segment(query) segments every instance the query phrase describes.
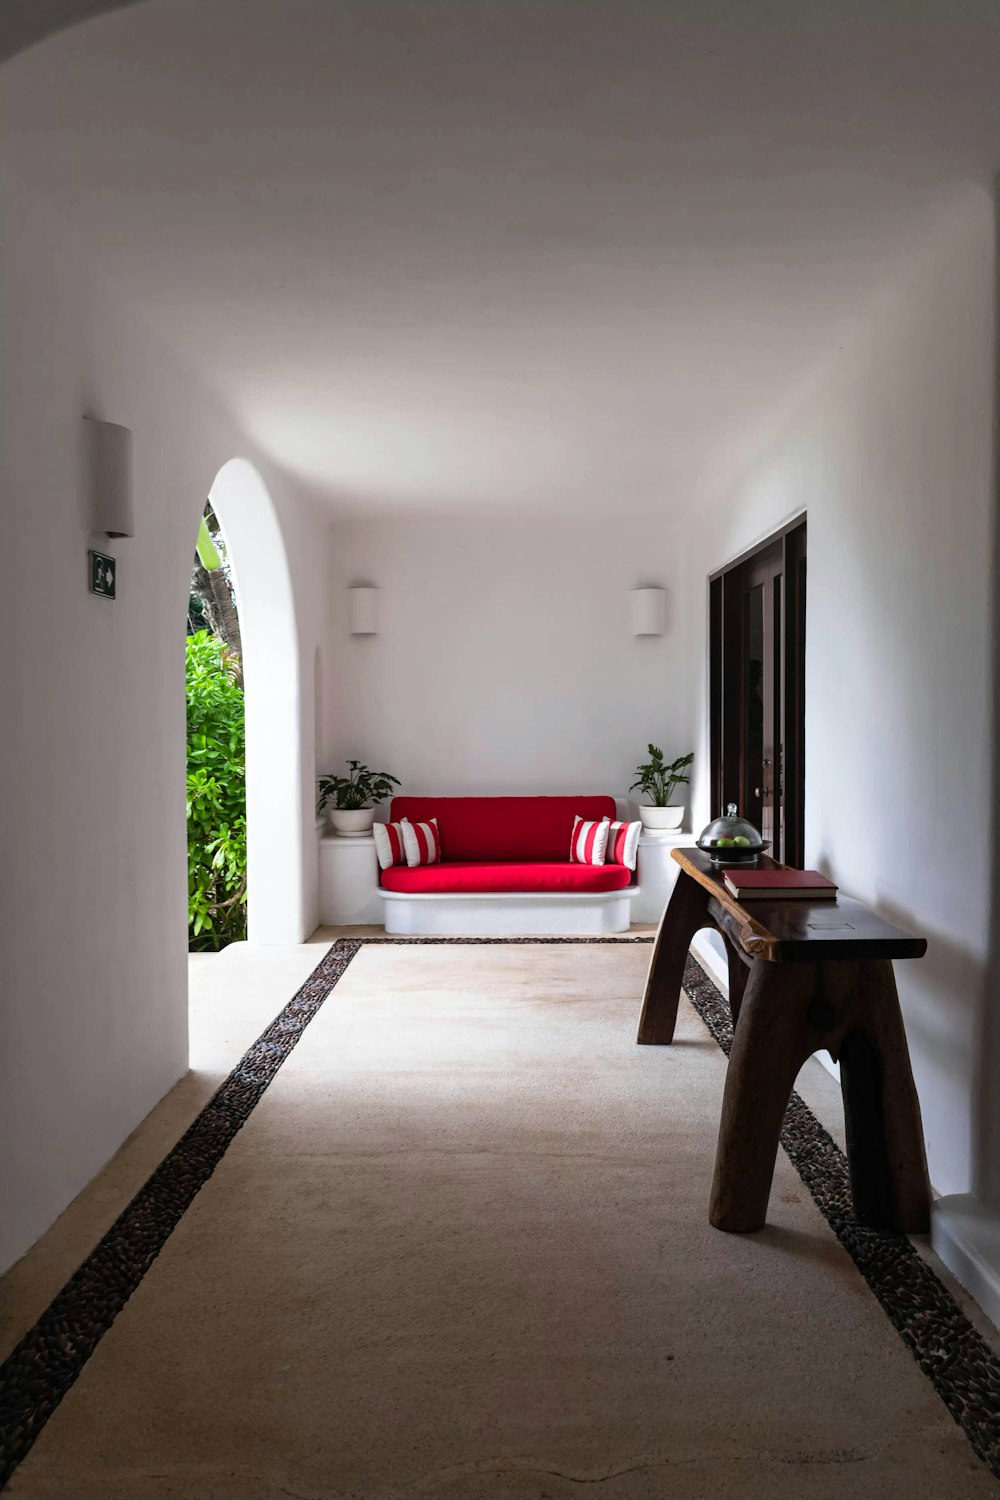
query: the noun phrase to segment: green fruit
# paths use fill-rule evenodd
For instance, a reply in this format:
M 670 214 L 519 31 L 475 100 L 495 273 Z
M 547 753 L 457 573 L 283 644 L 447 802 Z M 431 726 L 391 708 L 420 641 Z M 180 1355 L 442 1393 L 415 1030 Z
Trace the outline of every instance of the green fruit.
M 735 836 L 732 840 L 732 844 L 735 846 L 745 847 L 749 847 L 750 841 L 746 836 Z
M 723 837 L 716 840 L 717 847 L 733 847 L 736 841 L 734 838 Z

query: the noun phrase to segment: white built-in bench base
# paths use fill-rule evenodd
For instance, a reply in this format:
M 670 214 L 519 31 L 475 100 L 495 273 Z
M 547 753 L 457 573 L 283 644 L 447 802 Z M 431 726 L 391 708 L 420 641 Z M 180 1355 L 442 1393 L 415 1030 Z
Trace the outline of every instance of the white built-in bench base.
M 384 925 L 388 934 L 418 936 L 530 936 L 563 935 L 595 936 L 628 931 L 631 922 L 657 921 L 668 891 L 662 882 L 678 869 L 669 859 L 669 848 L 680 839 L 656 840 L 648 850 L 640 840 L 639 884 L 607 893 L 548 892 L 407 894 L 382 890 L 373 838 L 337 838 L 319 828 L 319 916 L 326 925 Z
M 640 894 L 639 886 L 603 893 L 541 892 L 511 892 L 409 894 L 378 890 L 384 909 L 384 923 L 387 934 L 419 936 L 494 936 L 599 935 L 629 931 L 633 898 Z

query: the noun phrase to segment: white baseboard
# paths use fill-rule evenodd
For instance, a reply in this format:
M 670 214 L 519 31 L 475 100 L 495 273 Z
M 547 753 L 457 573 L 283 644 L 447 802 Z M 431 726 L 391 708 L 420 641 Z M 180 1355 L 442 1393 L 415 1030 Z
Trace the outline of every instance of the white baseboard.
M 971 1195 L 949 1195 L 936 1200 L 932 1208 L 931 1240 L 935 1252 L 996 1326 L 1000 1328 L 1000 1209 L 990 1207 Z
M 712 940 L 712 935 L 708 929 L 697 932 L 691 944 L 691 951 L 727 999 L 729 995 L 728 974 L 728 962 L 725 956 L 719 952 Z

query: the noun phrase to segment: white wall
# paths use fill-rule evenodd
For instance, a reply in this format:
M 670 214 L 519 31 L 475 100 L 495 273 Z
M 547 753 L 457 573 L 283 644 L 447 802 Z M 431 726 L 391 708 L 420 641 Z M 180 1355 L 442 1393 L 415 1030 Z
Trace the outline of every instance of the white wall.
M 931 941 L 926 959 L 896 966 L 925 1124 L 932 1180 L 942 1193 L 967 1189 L 973 1162 L 973 1105 L 977 1044 L 985 995 L 992 848 L 990 674 L 992 614 L 995 236 L 993 202 L 986 192 L 971 191 L 948 225 L 856 328 L 783 435 L 702 526 L 691 570 L 701 579 L 805 507 L 808 515 L 806 862 L 830 871 L 847 891 Z M 694 713 L 704 749 L 704 678 Z M 702 780 L 698 797 L 701 813 L 709 814 Z M 704 636 L 694 647 L 704 661 Z
M 315 783 L 314 642 L 326 616 L 315 551 L 319 521 L 306 513 L 308 536 L 290 522 L 303 516 L 301 504 L 281 524 L 268 490 L 256 468 L 245 459 L 231 459 L 217 474 L 209 494 L 232 557 L 244 659 L 248 912 L 248 939 L 255 943 L 300 942 L 313 929 L 318 895 L 318 866 L 303 853 L 315 848 Z
M 330 636 L 325 654 L 326 770 L 353 755 L 400 777 L 408 793 L 527 793 L 602 792 L 625 798 L 633 770 L 652 738 L 671 758 L 688 750 L 689 613 L 682 544 L 665 524 L 627 530 L 618 522 L 510 520 L 503 521 L 415 520 L 342 523 L 332 529 Z M 667 586 L 669 625 L 664 637 L 631 636 L 628 591 L 643 584 Z M 380 630 L 374 638 L 349 636 L 346 588 L 359 582 L 379 587 Z
M 6 551 L 0 610 L 2 653 L 0 781 L 4 796 L 0 997 L 0 1270 L 26 1249 L 97 1170 L 186 1067 L 187 1032 L 183 641 L 187 593 L 198 518 L 219 467 L 236 454 L 254 456 L 240 431 L 153 337 L 122 314 L 114 296 L 86 271 L 84 253 L 60 221 L 17 186 L 9 146 L 4 161 L 2 267 L 2 500 Z M 299 700 L 308 750 L 303 752 L 304 807 L 310 807 L 312 766 L 312 660 L 323 622 L 322 528 L 279 475 L 260 464 L 276 506 L 297 586 L 301 656 L 308 666 Z M 135 439 L 136 537 L 113 543 L 88 535 L 82 457 L 82 417 L 85 412 L 129 426 Z M 118 601 L 101 601 L 87 592 L 87 549 L 92 544 L 118 555 Z M 315 842 L 304 845 L 299 931 L 308 931 L 315 913 Z

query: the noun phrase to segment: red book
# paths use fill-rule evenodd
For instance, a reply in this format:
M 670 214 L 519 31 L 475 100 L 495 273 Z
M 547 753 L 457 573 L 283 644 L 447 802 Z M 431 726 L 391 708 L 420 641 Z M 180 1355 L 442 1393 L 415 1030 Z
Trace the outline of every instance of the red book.
M 835 898 L 838 890 L 837 885 L 815 870 L 803 871 L 787 868 L 772 870 L 739 870 L 731 867 L 724 872 L 724 882 L 729 892 L 739 900 L 759 899 L 780 900 L 794 899 L 817 900 Z

